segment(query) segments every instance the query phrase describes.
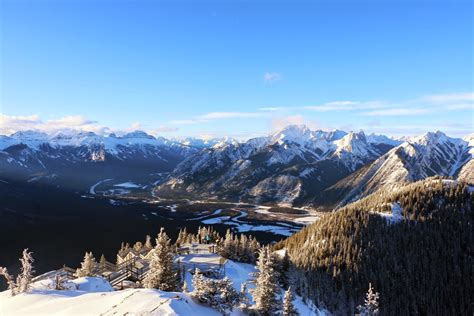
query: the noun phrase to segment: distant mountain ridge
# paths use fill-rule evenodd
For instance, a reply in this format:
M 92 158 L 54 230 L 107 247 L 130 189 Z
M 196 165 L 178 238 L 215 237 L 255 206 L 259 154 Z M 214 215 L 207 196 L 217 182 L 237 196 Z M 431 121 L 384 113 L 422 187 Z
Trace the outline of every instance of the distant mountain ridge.
M 266 137 L 253 138 L 243 143 L 234 143 L 219 147 L 207 148 L 191 155 L 178 165 L 170 175 L 167 181 L 156 188 L 155 194 L 164 196 L 179 195 L 190 197 L 195 196 L 261 203 L 278 203 L 302 205 L 326 188 L 370 162 L 376 159 L 400 142 L 389 138 L 372 135 L 366 136 L 363 131 L 347 133 L 339 130 L 328 132 L 319 130 L 313 131 L 303 125 L 292 125 Z
M 90 132 L 71 132 L 52 135 L 33 131 L 21 131 L 9 136 L 0 136 L 0 178 L 29 180 L 40 175 L 46 182 L 50 178 L 62 178 L 64 183 L 78 181 L 77 190 L 87 190 L 86 186 L 106 178 L 132 176 L 136 178 L 164 172 L 169 174 L 167 178 L 159 183 L 154 190 L 154 195 L 171 198 L 178 197 L 237 201 L 330 208 L 350 202 L 384 187 L 396 186 L 400 183 L 411 182 L 435 175 L 446 176 L 470 182 L 474 182 L 474 135 L 468 135 L 464 139 L 447 137 L 443 132 L 427 133 L 421 136 L 406 138 L 404 142 L 382 135 L 366 135 L 363 131 L 355 132 L 312 130 L 303 125 L 291 125 L 267 136 L 254 138 L 241 142 L 227 137 L 211 139 L 185 138 L 171 140 L 137 131 L 120 136 L 113 135 L 103 136 Z
M 38 132 L 27 131 L 16 133 L 10 136 L 0 136 L 0 175 L 7 178 L 20 179 L 30 179 L 35 176 L 63 177 L 64 182 L 80 181 L 76 189 L 83 188 L 98 179 L 114 176 L 139 175 L 145 175 L 155 172 L 166 172 L 170 171 L 189 154 L 198 151 L 198 149 L 162 138 L 157 138 L 140 131 L 132 132 L 119 137 L 112 134 L 106 137 L 90 132 L 86 132 L 51 135 Z

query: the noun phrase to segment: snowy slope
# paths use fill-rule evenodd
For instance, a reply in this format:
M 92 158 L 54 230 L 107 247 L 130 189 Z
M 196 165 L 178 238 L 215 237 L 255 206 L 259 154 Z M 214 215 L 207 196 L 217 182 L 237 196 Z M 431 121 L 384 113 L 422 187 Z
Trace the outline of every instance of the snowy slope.
M 189 293 L 171 292 L 139 288 L 115 291 L 105 279 L 94 277 L 85 277 L 66 282 L 66 290 L 54 290 L 53 279 L 43 279 L 32 284 L 32 288 L 29 293 L 16 295 L 12 297 L 8 291 L 0 292 L 0 315 L 5 316 L 28 315 L 142 315 L 160 315 L 203 316 L 222 315 L 215 310 L 200 304 L 193 299 Z M 255 266 L 228 260 L 226 264 L 226 276 L 232 280 L 234 288 L 239 292 L 242 283 L 247 282 L 252 289 L 253 285 L 249 282 L 254 278 Z M 318 310 L 315 306 L 310 307 L 304 303 L 300 297 L 295 295 L 294 304 L 301 315 L 326 315 L 328 312 Z M 186 271 L 186 281 L 188 285 L 188 291 L 193 291 L 191 274 Z M 234 309 L 232 315 L 243 315 L 238 309 Z M 47 275 L 53 275 L 55 271 L 50 271 Z
M 51 290 L 46 286 L 48 282 L 40 282 L 35 284 L 31 293 L 18 295 L 11 297 L 8 291 L 0 293 L 0 314 L 5 316 L 28 315 L 121 315 L 129 314 L 136 315 L 220 315 L 217 311 L 194 302 L 188 294 L 145 289 L 130 289 L 119 291 L 112 291 L 109 286 L 102 284 L 102 280 L 97 278 L 86 278 L 86 281 L 78 282 L 82 287 L 61 291 Z
M 384 188 L 388 189 L 397 187 L 404 183 L 412 182 L 437 175 L 457 178 L 473 182 L 473 150 L 471 137 L 461 139 L 449 137 L 439 131 L 435 133 L 429 133 L 413 138 L 392 149 L 369 165 L 345 178 L 327 190 L 331 194 L 338 192 L 336 201 L 343 204 L 367 195 L 379 189 Z
M 467 136 L 462 139 L 468 144 L 459 162 L 459 171 L 457 175 L 458 179 L 466 181 L 470 183 L 474 184 L 474 133 Z M 463 161 L 467 161 L 463 165 Z

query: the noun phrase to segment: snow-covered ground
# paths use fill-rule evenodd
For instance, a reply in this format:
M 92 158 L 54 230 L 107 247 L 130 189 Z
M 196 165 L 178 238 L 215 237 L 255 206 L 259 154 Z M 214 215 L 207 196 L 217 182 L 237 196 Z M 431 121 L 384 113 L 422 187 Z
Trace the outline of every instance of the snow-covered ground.
M 391 206 L 392 213 L 376 212 L 375 213 L 383 217 L 387 220 L 387 222 L 391 224 L 399 222 L 403 220 L 403 218 L 404 220 L 402 207 L 397 203 L 392 203 Z
M 201 220 L 202 223 L 207 225 L 218 224 L 224 223 L 226 221 L 230 219 L 230 216 L 222 216 L 220 217 L 212 218 L 204 220 Z
M 174 292 L 168 292 L 146 289 L 128 289 L 116 291 L 103 278 L 87 277 L 66 282 L 66 290 L 54 290 L 53 279 L 46 279 L 33 283 L 31 291 L 26 294 L 20 294 L 12 297 L 9 291 L 0 292 L 0 315 L 5 316 L 30 315 L 99 315 L 103 316 L 112 315 L 152 315 L 169 316 L 173 315 L 196 316 L 206 316 L 221 315 L 216 310 L 197 303 L 188 293 Z M 253 288 L 253 284 L 250 283 L 256 270 L 254 265 L 227 260 L 225 267 L 225 274 L 232 280 L 234 288 L 239 291 L 242 283 L 247 282 L 249 288 Z M 314 306 L 310 307 L 304 303 L 301 298 L 295 295 L 294 304 L 301 315 L 326 315 L 326 312 L 317 310 Z M 185 279 L 188 285 L 188 291 L 193 291 L 191 274 L 187 271 Z M 237 308 L 231 315 L 236 316 L 244 315 Z
M 85 278 L 78 283 L 75 279 L 72 283 L 80 284 L 80 288 L 60 291 L 49 289 L 47 285 L 52 282 L 41 281 L 35 284 L 31 293 L 18 295 L 11 297 L 8 291 L 0 293 L 0 315 L 5 316 L 30 315 L 146 315 L 198 315 L 220 315 L 217 311 L 194 302 L 188 294 L 145 289 L 130 289 L 119 291 L 113 291 L 108 283 L 98 278 Z
M 273 224 L 263 225 L 260 223 L 254 223 L 243 221 L 240 219 L 247 217 L 249 213 L 242 211 L 238 211 L 241 213 L 237 216 L 233 217 L 229 216 L 211 217 L 212 216 L 220 214 L 221 210 L 218 210 L 213 213 L 203 216 L 196 218 L 190 220 L 200 220 L 204 224 L 208 225 L 217 224 L 222 224 L 232 226 L 234 230 L 241 233 L 246 232 L 258 231 L 271 233 L 285 236 L 289 236 L 296 232 L 300 230 L 300 228 L 290 224 L 279 222 L 273 222 Z M 258 209 L 261 212 L 268 212 L 266 207 L 262 207 Z
M 320 217 L 315 215 L 314 216 L 310 216 L 298 217 L 294 219 L 294 222 L 299 223 L 306 225 L 309 225 L 316 221 L 320 219 Z
M 116 184 L 113 186 L 117 187 L 126 188 L 140 188 L 141 186 L 136 184 L 132 182 L 125 182 L 123 183 Z
M 236 230 L 241 233 L 246 232 L 258 231 L 267 232 L 280 235 L 289 236 L 298 231 L 300 229 L 279 226 L 273 225 L 260 225 L 240 224 L 236 224 Z

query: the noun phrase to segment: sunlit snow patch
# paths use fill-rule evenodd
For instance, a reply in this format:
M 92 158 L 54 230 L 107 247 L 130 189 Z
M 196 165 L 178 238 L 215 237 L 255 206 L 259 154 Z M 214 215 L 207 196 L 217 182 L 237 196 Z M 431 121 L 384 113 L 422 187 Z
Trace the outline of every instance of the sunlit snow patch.
M 401 207 L 398 203 L 392 203 L 391 207 L 392 213 L 376 212 L 374 213 L 377 214 L 383 217 L 387 220 L 388 223 L 392 224 L 397 223 L 403 220 L 404 219 L 403 215 L 403 211 Z
M 200 221 L 204 224 L 209 225 L 216 224 L 220 224 L 230 219 L 230 216 L 222 216 L 220 217 L 212 218 Z
M 140 185 L 138 185 L 132 182 L 125 182 L 123 183 L 113 185 L 116 187 L 127 188 L 140 188 Z

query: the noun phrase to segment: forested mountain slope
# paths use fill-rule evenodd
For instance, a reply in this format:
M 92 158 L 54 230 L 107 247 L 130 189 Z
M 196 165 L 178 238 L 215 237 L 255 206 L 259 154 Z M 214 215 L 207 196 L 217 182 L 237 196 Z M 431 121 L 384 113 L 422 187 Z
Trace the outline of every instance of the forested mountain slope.
M 455 181 L 430 178 L 426 180 L 407 185 L 393 192 L 380 191 L 345 207 L 309 226 L 277 245 L 278 249 L 286 246 L 295 267 L 295 286 L 302 295 L 312 299 L 320 306 L 324 306 L 340 315 L 353 314 L 356 306 L 362 303 L 370 282 L 380 294 L 380 310 L 383 315 L 471 315 L 474 311 L 474 266 L 473 253 L 474 231 L 473 227 L 474 211 L 472 187 Z

